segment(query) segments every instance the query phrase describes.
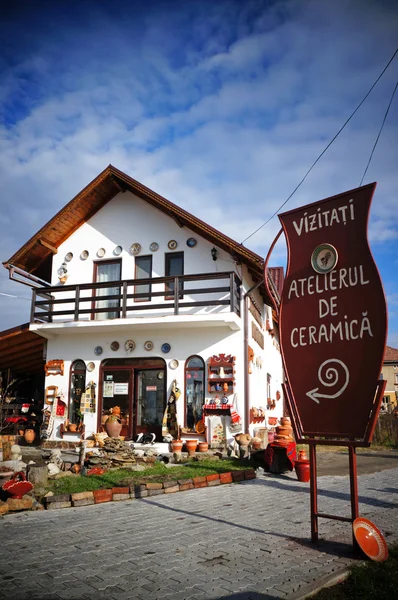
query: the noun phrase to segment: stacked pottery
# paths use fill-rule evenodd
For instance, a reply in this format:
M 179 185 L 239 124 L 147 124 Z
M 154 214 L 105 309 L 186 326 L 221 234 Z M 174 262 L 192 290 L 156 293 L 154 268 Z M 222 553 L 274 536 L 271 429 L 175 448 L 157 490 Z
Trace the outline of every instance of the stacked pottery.
M 293 432 L 290 421 L 290 417 L 281 417 L 281 425 L 276 427 L 276 434 L 274 440 L 274 444 L 281 446 L 286 446 L 293 441 Z

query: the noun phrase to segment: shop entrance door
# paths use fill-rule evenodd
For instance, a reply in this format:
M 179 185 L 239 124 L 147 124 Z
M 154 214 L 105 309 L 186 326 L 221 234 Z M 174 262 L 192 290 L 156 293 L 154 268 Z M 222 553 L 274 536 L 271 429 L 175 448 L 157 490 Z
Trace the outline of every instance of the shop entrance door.
M 135 375 L 136 385 L 135 392 L 136 418 L 135 429 L 137 434 L 142 433 L 156 433 L 156 440 L 161 440 L 161 435 L 162 421 L 165 408 L 164 391 L 164 371 L 157 369 L 145 369 L 139 370 L 137 369 Z
M 164 361 L 160 359 L 108 359 L 102 363 L 101 368 L 99 396 L 99 412 L 98 431 L 100 431 L 114 406 L 119 406 L 122 425 L 121 435 L 129 439 L 134 439 L 138 433 L 155 433 L 157 442 L 161 440 L 162 421 L 166 405 L 165 388 L 165 375 L 166 371 Z

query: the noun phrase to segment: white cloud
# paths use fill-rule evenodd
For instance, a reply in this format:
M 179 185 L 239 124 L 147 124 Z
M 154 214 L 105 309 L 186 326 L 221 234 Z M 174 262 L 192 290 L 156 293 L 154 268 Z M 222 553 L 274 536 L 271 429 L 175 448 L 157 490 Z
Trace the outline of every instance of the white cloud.
M 4 261 L 110 162 L 240 242 L 253 232 L 283 203 L 309 167 L 367 91 L 395 49 L 397 29 L 393 3 L 343 0 L 332 3 L 297 0 L 280 1 L 267 8 L 266 3 L 228 1 L 216 3 L 176 3 L 176 9 L 166 11 L 163 5 L 133 15 L 119 7 L 118 18 L 93 4 L 88 25 L 57 24 L 51 35 L 34 37 L 34 26 L 23 33 L 31 53 L 20 47 L 10 60 L 2 82 L 3 125 L 0 129 L 0 197 L 2 201 L 0 255 Z M 358 186 L 394 84 L 394 71 L 390 69 L 348 127 L 325 155 L 284 210 Z M 394 103 L 365 181 L 379 180 L 372 207 L 370 235 L 375 251 L 398 238 L 397 187 L 398 101 Z M 280 225 L 276 218 L 246 243 L 251 248 L 264 256 Z M 284 260 L 285 251 L 279 243 L 272 260 Z M 14 306 L 3 320 L 5 328 L 12 320 Z M 16 41 L 19 31 L 17 21 L 12 28 Z M 15 307 L 15 319 L 23 320 Z

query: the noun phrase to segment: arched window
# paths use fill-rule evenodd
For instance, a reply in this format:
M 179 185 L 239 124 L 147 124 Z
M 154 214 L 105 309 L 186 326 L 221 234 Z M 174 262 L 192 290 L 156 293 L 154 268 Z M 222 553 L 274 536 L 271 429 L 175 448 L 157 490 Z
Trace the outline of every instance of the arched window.
M 205 398 L 204 389 L 204 362 L 202 358 L 198 356 L 192 356 L 185 362 L 185 401 L 186 425 L 188 430 L 195 431 L 196 422 L 197 423 L 202 420 L 204 399 Z
M 80 410 L 81 395 L 85 391 L 86 381 L 86 366 L 83 360 L 75 360 L 71 366 L 70 386 L 69 407 L 69 411 L 68 418 L 71 423 L 78 423 L 82 421 L 82 414 Z

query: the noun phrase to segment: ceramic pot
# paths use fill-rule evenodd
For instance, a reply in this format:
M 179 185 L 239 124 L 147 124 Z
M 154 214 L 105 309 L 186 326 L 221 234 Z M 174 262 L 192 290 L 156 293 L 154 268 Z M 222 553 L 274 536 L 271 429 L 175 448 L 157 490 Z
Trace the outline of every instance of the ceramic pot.
M 208 443 L 206 442 L 199 442 L 198 447 L 198 451 L 201 452 L 207 452 L 208 450 Z
M 172 440 L 171 445 L 172 450 L 173 454 L 175 452 L 180 453 L 182 450 L 183 443 L 182 440 Z
M 295 463 L 295 469 L 297 476 L 298 480 L 301 482 L 309 482 L 310 480 L 310 461 L 308 460 L 297 460 Z
M 188 453 L 193 452 L 195 452 L 198 444 L 198 440 L 186 440 L 185 443 Z
M 268 443 L 273 443 L 275 438 L 275 432 L 273 431 L 268 431 Z
M 32 429 L 26 429 L 24 433 L 24 438 L 27 443 L 32 444 L 35 439 L 36 435 L 34 430 Z
M 21 499 L 22 497 L 33 489 L 33 484 L 26 480 L 25 474 L 22 472 L 17 472 L 12 479 L 3 484 L 2 489 L 8 493 L 12 498 Z
M 69 423 L 68 427 L 68 431 L 72 432 L 76 432 L 77 430 L 77 424 L 75 423 Z
M 306 450 L 302 449 L 304 450 L 299 450 L 298 456 L 298 460 L 308 460 L 308 457 L 306 453 Z
M 229 383 L 225 382 L 223 384 L 223 390 L 224 392 L 228 392 L 228 384 Z
M 286 437 L 290 437 L 290 436 L 292 432 L 292 428 L 279 426 L 280 427 L 276 427 L 276 431 L 277 435 L 285 436 Z
M 291 427 L 291 422 L 289 417 L 282 417 L 281 420 L 281 425 L 285 427 Z
M 109 437 L 114 438 L 120 437 L 119 436 L 122 428 L 122 424 L 119 420 L 115 418 L 109 417 L 106 422 L 104 426 L 105 430 Z

